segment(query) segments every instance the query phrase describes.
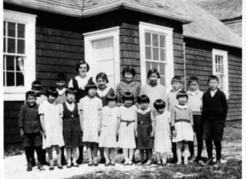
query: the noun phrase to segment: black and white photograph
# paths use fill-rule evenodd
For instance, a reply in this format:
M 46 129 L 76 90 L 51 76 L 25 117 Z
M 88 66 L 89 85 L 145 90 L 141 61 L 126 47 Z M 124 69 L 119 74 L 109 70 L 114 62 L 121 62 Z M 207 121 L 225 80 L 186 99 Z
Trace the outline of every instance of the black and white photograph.
M 0 178 L 7 179 L 156 179 L 240 179 L 246 177 L 243 173 L 246 153 L 246 124 L 243 120 L 245 110 L 246 90 L 244 85 L 246 64 L 243 60 L 246 42 L 243 13 L 243 0 L 2 0 L 0 8 L 1 33 L 0 94 L 1 106 L 0 127 L 1 155 Z

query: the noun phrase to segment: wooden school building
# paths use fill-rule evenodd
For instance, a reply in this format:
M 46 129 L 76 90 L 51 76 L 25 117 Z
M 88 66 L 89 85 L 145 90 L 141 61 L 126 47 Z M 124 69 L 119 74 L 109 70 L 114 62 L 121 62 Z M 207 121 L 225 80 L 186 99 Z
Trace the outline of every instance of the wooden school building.
M 3 63 L 4 85 L 4 142 L 5 146 L 21 143 L 18 125 L 18 111 L 25 98 L 24 93 L 30 89 L 33 80 L 41 80 L 45 87 L 54 86 L 54 81 L 58 72 L 66 72 L 68 80 L 76 74 L 75 64 L 84 59 L 89 63 L 91 68 L 89 75 L 94 75 L 98 72 L 107 72 L 111 85 L 115 86 L 120 81 L 122 69 L 126 66 L 133 66 L 137 72 L 136 79 L 142 83 L 146 83 L 146 73 L 151 68 L 156 68 L 160 71 L 161 77 L 160 82 L 169 89 L 171 78 L 175 75 L 183 76 L 185 86 L 190 75 L 195 75 L 199 77 L 202 91 L 207 89 L 207 77 L 212 74 L 218 75 L 221 81 L 221 87 L 226 93 L 229 103 L 229 108 L 228 120 L 241 120 L 242 72 L 242 54 L 241 39 L 218 19 L 200 7 L 187 1 L 179 0 L 50 0 L 4 0 L 4 42 Z

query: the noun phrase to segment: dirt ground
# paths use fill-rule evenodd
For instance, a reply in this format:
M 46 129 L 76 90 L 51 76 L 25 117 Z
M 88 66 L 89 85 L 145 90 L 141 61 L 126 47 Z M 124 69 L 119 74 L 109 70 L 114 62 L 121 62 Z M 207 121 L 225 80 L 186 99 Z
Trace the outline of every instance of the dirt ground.
M 135 165 L 131 166 L 125 166 L 121 164 L 117 164 L 113 167 L 105 167 L 104 165 L 100 165 L 97 167 L 88 167 L 87 164 L 80 165 L 79 168 L 73 168 L 69 169 L 65 168 L 59 171 L 56 167 L 54 171 L 49 171 L 47 166 L 44 167 L 47 170 L 40 172 L 35 166 L 32 172 L 26 172 L 26 164 L 25 157 L 22 151 L 19 155 L 5 156 L 4 163 L 4 174 L 6 179 L 14 179 L 18 178 L 23 179 L 37 179 L 50 178 L 54 179 L 59 178 L 85 179 L 90 178 L 95 178 L 100 179 L 105 178 L 109 179 L 118 178 L 125 179 L 123 178 L 132 179 L 142 179 L 167 178 L 204 178 L 210 179 L 214 178 L 233 179 L 241 178 L 242 163 L 241 156 L 241 125 L 237 123 L 229 124 L 225 129 L 223 145 L 222 156 L 222 164 L 220 167 L 208 166 L 203 166 L 191 163 L 187 166 L 177 166 L 170 164 L 166 165 L 168 166 L 160 167 L 155 165 L 149 166 L 139 166 Z M 120 153 L 117 157 L 117 161 L 120 161 L 122 159 L 122 155 Z M 206 157 L 206 153 L 204 149 L 203 154 Z

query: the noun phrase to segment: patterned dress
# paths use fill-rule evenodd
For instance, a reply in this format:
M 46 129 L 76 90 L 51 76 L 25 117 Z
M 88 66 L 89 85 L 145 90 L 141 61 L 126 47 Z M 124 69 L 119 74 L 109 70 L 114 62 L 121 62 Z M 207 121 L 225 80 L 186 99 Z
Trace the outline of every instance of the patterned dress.
M 106 89 L 103 90 L 103 91 L 99 89 L 97 89 L 97 95 L 102 101 L 103 106 L 106 106 L 107 104 L 107 100 L 106 99 L 108 94 L 110 94 L 114 92 L 114 91 L 111 87 L 107 86 Z
M 66 100 L 66 88 L 61 89 L 63 90 L 56 89 L 58 93 L 58 96 L 55 101 L 55 104 L 63 104 Z
M 138 132 L 137 141 L 137 149 L 152 149 L 153 145 L 153 141 L 151 137 L 152 128 L 151 113 L 151 109 L 148 109 L 144 111 L 140 110 L 137 110 L 137 134 Z

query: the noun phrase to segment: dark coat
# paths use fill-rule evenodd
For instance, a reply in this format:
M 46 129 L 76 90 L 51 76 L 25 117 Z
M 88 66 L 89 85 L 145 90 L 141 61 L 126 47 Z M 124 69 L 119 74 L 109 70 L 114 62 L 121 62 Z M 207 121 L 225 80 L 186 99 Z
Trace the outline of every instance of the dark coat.
M 218 89 L 214 96 L 215 97 L 212 97 L 209 90 L 203 94 L 203 107 L 202 118 L 205 120 L 225 120 L 227 115 L 228 110 L 228 106 L 226 97 L 224 93 L 220 90 Z
M 39 133 L 41 130 L 41 125 L 38 113 L 38 106 L 37 104 L 35 105 L 36 106 L 30 107 L 26 104 L 25 104 L 21 106 L 19 114 L 19 127 L 24 129 L 24 133 L 28 134 L 35 133 Z

